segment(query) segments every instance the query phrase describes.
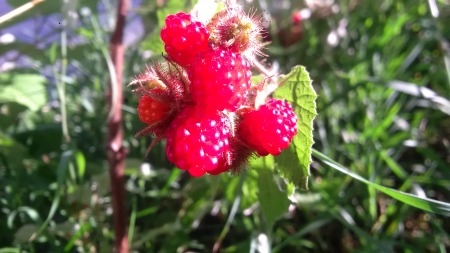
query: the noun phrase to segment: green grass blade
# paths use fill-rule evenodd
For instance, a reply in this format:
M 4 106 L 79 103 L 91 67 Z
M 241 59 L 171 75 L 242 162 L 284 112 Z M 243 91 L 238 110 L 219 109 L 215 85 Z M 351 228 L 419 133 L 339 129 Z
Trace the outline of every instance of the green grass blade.
M 78 171 L 78 177 L 81 183 L 82 182 L 83 182 L 86 169 L 86 159 L 83 153 L 82 152 L 77 150 L 74 154 L 74 158 L 76 163 L 77 173 Z
M 276 253 L 277 252 L 282 252 L 281 249 L 282 249 L 292 241 L 296 240 L 300 240 L 301 238 L 307 234 L 318 230 L 322 227 L 330 223 L 333 220 L 330 218 L 323 218 L 310 223 L 304 227 L 294 234 L 287 238 L 272 249 L 272 252 Z
M 349 170 L 319 151 L 313 149 L 313 156 L 320 160 L 324 163 L 332 168 L 337 170 L 362 182 L 402 202 L 420 209 L 430 212 L 446 216 L 450 216 L 450 203 L 443 202 L 427 198 L 421 197 L 408 193 L 400 191 L 371 182 Z
M 62 153 L 57 169 L 57 188 L 50 209 L 49 213 L 46 220 L 44 222 L 40 227 L 38 231 L 34 234 L 30 240 L 31 241 L 38 238 L 44 231 L 56 213 L 59 206 L 60 201 L 62 194 L 63 196 L 64 183 L 66 179 L 66 172 L 68 168 L 70 162 L 73 157 L 73 153 L 72 150 L 67 150 Z
M 0 249 L 0 253 L 20 253 L 21 251 L 21 250 L 17 248 L 13 248 L 9 247 L 10 248 L 2 248 Z

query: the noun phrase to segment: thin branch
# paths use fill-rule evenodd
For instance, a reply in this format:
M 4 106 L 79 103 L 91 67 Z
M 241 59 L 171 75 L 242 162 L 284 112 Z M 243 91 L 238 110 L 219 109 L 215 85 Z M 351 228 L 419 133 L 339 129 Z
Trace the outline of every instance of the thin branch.
M 115 252 L 122 253 L 127 253 L 129 249 L 127 234 L 127 215 L 125 203 L 124 176 L 126 151 L 122 144 L 123 139 L 122 116 L 121 106 L 123 101 L 122 86 L 122 77 L 124 58 L 123 32 L 125 24 L 125 18 L 128 11 L 129 0 L 119 0 L 118 4 L 116 26 L 110 41 L 110 52 L 115 71 L 115 76 L 111 76 L 110 89 L 106 95 L 112 112 L 108 118 L 108 135 L 106 151 L 110 169 L 110 175 L 112 196 L 115 239 Z

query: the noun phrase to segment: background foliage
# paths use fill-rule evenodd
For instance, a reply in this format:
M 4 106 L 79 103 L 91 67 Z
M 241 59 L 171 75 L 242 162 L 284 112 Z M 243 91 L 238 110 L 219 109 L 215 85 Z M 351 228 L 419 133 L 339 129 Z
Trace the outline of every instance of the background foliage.
M 443 0 L 437 2 L 438 16 L 426 1 L 358 1 L 350 0 L 328 1 L 260 1 L 252 2 L 256 10 L 271 20 L 268 32 L 272 42 L 267 46 L 268 64 L 278 68 L 280 73 L 288 73 L 294 65 L 304 65 L 309 72 L 318 95 L 317 102 L 318 115 L 314 123 L 314 148 L 372 182 L 441 201 L 450 202 L 450 44 L 450 2 Z M 113 239 L 110 192 L 104 151 L 107 113 L 104 96 L 109 78 L 108 40 L 114 24 L 115 1 L 87 1 L 69 2 L 48 0 L 19 17 L 0 25 L 0 179 L 0 252 L 111 252 Z M 130 243 L 134 252 L 209 252 L 220 244 L 220 252 L 261 252 L 270 243 L 273 252 L 339 252 L 343 251 L 380 252 L 445 252 L 450 249 L 450 220 L 445 216 L 425 212 L 395 200 L 329 167 L 317 154 L 312 166 L 308 192 L 297 191 L 288 199 L 293 187 L 285 184 L 274 168 L 278 163 L 271 157 L 252 159 L 250 168 L 237 176 L 191 178 L 166 161 L 162 142 L 144 161 L 143 156 L 150 139 L 134 139 L 134 135 L 142 126 L 135 112 L 136 100 L 126 89 L 124 111 L 125 144 L 128 149 L 126 185 Z M 126 32 L 126 81 L 144 70 L 146 65 L 161 57 L 162 46 L 158 31 L 166 14 L 191 10 L 196 1 L 152 1 L 134 2 Z M 311 16 L 299 24 L 292 24 L 291 13 L 303 10 L 311 11 Z M 4 34 L 13 34 L 17 40 L 10 44 Z M 10 1 L 8 5 L 16 7 L 27 1 Z M 24 34 L 22 21 L 33 32 Z

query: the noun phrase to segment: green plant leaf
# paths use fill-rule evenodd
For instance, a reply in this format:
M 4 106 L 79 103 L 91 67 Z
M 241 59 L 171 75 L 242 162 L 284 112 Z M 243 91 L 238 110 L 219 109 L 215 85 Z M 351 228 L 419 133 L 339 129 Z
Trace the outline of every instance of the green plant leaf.
M 46 79 L 42 75 L 36 74 L 15 73 L 9 72 L 11 73 L 0 74 L 0 104 L 8 102 L 12 102 L 27 106 L 30 110 L 35 111 L 44 105 L 47 102 L 45 85 Z
M 292 192 L 286 184 L 281 180 L 277 180 L 281 178 L 275 176 L 274 169 L 274 160 L 272 156 L 267 156 L 265 157 L 260 157 L 252 161 L 251 167 L 254 169 L 251 171 L 257 174 L 257 196 L 264 216 L 269 227 L 273 225 L 275 221 L 288 211 L 289 206 L 291 202 L 288 198 Z
M 30 207 L 26 206 L 22 206 L 10 213 L 10 214 L 7 219 L 7 224 L 9 228 L 13 228 L 14 226 L 14 220 L 16 216 L 20 213 L 24 213 L 32 220 L 36 222 L 40 220 L 39 214 L 36 210 Z
M 242 185 L 242 200 L 240 206 L 244 209 L 249 208 L 258 201 L 258 172 L 255 170 L 249 170 L 247 174 L 246 178 Z M 232 201 L 235 197 L 235 193 L 231 192 L 230 196 Z
M 1 109 L 0 116 L 0 129 L 5 130 L 9 127 L 15 124 L 20 117 L 20 114 L 29 109 L 25 106 L 14 102 L 10 102 L 4 103 L 0 102 L 2 110 Z M 2 90 L 1 87 L 0 90 Z
M 57 211 L 60 203 L 61 197 L 63 194 L 63 190 L 66 178 L 68 167 L 70 162 L 73 157 L 73 150 L 65 150 L 61 155 L 57 169 L 57 187 L 56 192 L 51 205 L 48 215 L 46 219 L 35 232 L 31 236 L 30 240 L 33 240 L 39 237 L 45 230 Z
M 408 193 L 400 191 L 371 182 L 364 178 L 349 170 L 343 166 L 317 150 L 313 150 L 313 155 L 327 165 L 332 168 L 337 170 L 374 188 L 404 203 L 426 211 L 447 216 L 450 216 L 450 203 L 443 202 L 431 199 L 425 197 L 421 197 Z
M 311 148 L 314 143 L 312 133 L 313 127 L 312 123 L 316 115 L 316 102 L 317 95 L 312 86 L 312 82 L 306 69 L 302 66 L 298 66 L 293 68 L 289 74 L 280 77 L 279 82 L 281 85 L 274 94 L 274 97 L 287 100 L 293 107 L 295 112 L 299 119 L 298 126 L 298 133 L 293 139 L 292 143 L 289 148 L 283 151 L 280 155 L 275 157 L 275 161 L 282 177 L 290 183 L 303 190 L 308 190 L 308 177 L 310 174 L 309 168 L 311 163 Z
M 287 191 L 282 192 L 276 183 L 272 170 L 265 169 L 259 171 L 258 180 L 258 187 L 259 191 L 258 198 L 265 217 L 266 217 L 267 223 L 271 225 L 279 218 L 288 211 L 290 203 L 288 196 Z
M 25 224 L 17 230 L 14 236 L 14 243 L 26 243 L 32 236 L 37 230 L 38 228 L 36 225 L 32 224 Z

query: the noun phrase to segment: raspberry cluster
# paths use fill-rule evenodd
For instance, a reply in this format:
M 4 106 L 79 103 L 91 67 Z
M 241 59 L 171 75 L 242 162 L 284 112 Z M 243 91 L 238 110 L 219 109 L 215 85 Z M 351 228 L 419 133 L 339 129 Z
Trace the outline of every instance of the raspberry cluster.
M 297 118 L 291 105 L 281 100 L 267 98 L 266 83 L 252 84 L 251 62 L 260 51 L 261 47 L 260 37 L 261 27 L 260 22 L 255 16 L 250 17 L 237 8 L 228 8 L 219 12 L 206 24 L 198 21 L 192 15 L 181 12 L 167 17 L 160 34 L 165 45 L 166 61 L 151 68 L 134 79 L 131 84 L 136 86 L 134 92 L 139 96 L 138 114 L 141 121 L 148 125 L 136 135 L 139 137 L 151 134 L 155 137 L 147 152 L 160 140 L 166 139 L 166 157 L 179 168 L 196 177 L 206 174 L 216 175 L 228 171 L 235 172 L 243 166 L 252 153 L 262 156 L 270 154 L 277 155 L 288 146 L 297 132 Z

